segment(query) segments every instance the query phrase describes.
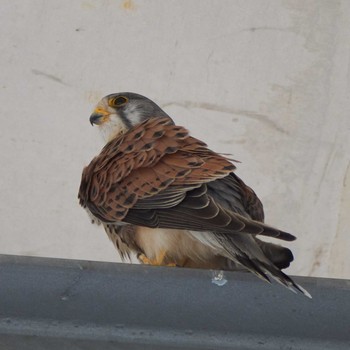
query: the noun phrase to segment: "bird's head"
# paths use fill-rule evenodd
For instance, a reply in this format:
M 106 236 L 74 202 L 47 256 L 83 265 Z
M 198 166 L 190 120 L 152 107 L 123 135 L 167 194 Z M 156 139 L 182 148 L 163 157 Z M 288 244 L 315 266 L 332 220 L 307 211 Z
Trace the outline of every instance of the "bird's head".
M 134 126 L 152 117 L 167 117 L 171 119 L 161 108 L 148 98 L 134 93 L 126 92 L 124 93 L 116 93 L 105 96 L 97 105 L 90 118 L 90 123 L 93 125 L 98 125 L 105 140 L 109 141 L 121 134 L 126 132 Z

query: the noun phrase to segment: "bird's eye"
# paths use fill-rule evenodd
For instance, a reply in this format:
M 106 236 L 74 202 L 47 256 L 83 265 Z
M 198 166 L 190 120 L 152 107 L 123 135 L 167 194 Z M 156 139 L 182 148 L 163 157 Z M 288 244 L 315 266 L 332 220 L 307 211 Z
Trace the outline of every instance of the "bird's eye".
M 109 105 L 112 107 L 120 107 L 124 105 L 128 102 L 128 99 L 126 97 L 122 96 L 118 96 L 118 97 L 111 98 L 109 101 Z

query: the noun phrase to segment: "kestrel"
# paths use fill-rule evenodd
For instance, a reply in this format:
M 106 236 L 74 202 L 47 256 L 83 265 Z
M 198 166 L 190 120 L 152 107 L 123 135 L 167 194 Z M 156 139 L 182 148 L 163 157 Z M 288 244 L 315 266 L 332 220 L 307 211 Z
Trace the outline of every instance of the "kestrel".
M 140 262 L 149 264 L 229 270 L 246 269 L 268 282 L 270 276 L 288 288 L 310 296 L 307 292 L 280 270 L 289 266 L 294 257 L 289 249 L 278 245 L 261 241 L 258 236 L 266 236 L 292 242 L 296 237 L 288 233 L 264 224 L 264 213 L 262 204 L 254 191 L 243 182 L 234 172 L 236 168 L 230 159 L 209 149 L 205 143 L 191 136 L 185 128 L 177 125 L 161 108 L 148 98 L 134 93 L 118 93 L 106 96 L 98 104 L 90 118 L 91 124 L 98 125 L 107 143 L 102 150 L 83 171 L 78 197 L 82 206 L 87 210 L 93 222 L 101 223 L 123 260 L 135 252 Z

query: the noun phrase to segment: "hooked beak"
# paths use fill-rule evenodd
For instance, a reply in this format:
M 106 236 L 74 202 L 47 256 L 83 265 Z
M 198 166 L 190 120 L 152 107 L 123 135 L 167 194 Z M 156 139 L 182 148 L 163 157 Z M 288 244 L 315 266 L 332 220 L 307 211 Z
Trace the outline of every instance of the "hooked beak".
M 91 115 L 90 117 L 90 121 L 91 125 L 97 124 L 95 125 L 100 125 L 105 122 L 109 120 L 109 117 L 110 113 L 103 109 L 99 107 L 97 107 Z

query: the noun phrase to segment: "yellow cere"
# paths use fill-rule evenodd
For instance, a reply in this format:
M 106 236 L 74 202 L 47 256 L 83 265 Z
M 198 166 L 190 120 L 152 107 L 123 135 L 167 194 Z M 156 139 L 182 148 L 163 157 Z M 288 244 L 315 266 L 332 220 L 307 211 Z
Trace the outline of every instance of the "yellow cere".
M 110 113 L 105 110 L 105 109 L 98 107 L 94 110 L 94 114 L 100 114 L 106 116 L 108 116 Z

